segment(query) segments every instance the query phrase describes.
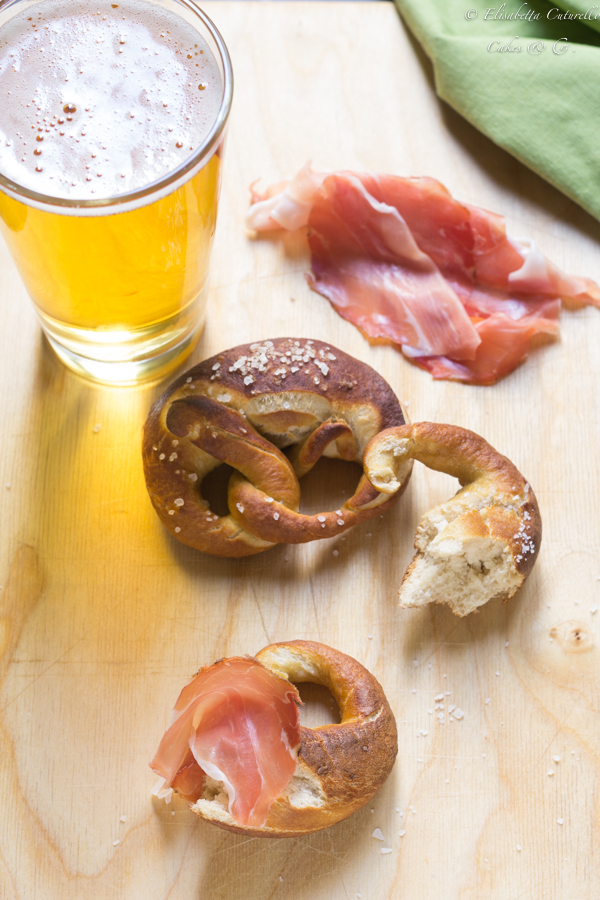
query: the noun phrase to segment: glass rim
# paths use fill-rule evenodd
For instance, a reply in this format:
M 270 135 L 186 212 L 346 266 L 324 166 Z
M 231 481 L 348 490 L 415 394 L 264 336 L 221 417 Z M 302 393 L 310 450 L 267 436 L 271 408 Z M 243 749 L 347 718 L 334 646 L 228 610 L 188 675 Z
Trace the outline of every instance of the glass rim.
M 163 176 L 137 189 L 103 198 L 85 199 L 76 199 L 54 196 L 38 192 L 28 188 L 0 173 L 0 189 L 15 199 L 38 208 L 51 208 L 55 211 L 98 210 L 110 211 L 113 207 L 115 212 L 125 206 L 134 206 L 138 202 L 158 193 L 166 195 L 177 188 L 178 184 L 216 149 L 225 128 L 231 107 L 233 92 L 233 71 L 231 61 L 227 47 L 219 31 L 207 14 L 192 0 L 175 0 L 175 2 L 186 7 L 204 23 L 215 43 L 220 55 L 223 68 L 223 94 L 216 119 L 205 138 L 194 152 L 186 160 Z M 0 12 L 11 6 L 19 4 L 20 0 L 0 0 Z

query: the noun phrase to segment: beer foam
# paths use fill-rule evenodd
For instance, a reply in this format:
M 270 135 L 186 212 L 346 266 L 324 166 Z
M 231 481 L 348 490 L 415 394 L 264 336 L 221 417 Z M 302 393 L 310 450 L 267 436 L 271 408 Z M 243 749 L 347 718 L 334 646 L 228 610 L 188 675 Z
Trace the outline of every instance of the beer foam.
M 22 11 L 0 27 L 0 172 L 17 184 L 50 196 L 73 199 L 102 199 L 139 189 L 161 178 L 185 161 L 201 144 L 217 118 L 222 96 L 222 81 L 215 58 L 199 33 L 180 16 L 144 0 L 124 0 L 83 4 L 78 0 L 46 0 Z

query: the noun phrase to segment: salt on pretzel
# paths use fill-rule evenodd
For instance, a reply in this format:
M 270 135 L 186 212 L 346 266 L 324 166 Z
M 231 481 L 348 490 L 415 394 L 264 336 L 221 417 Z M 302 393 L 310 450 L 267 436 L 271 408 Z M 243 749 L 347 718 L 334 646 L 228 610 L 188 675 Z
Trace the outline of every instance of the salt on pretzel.
M 216 556 L 239 557 L 257 553 L 279 542 L 300 543 L 339 535 L 355 524 L 383 512 L 400 496 L 410 474 L 411 462 L 402 471 L 397 490 L 381 492 L 363 475 L 353 496 L 337 510 L 313 515 L 300 514 L 300 487 L 298 478 L 310 471 L 321 455 L 361 463 L 365 446 L 379 431 L 406 422 L 401 406 L 391 388 L 373 369 L 330 345 L 314 340 L 283 338 L 236 347 L 204 361 L 177 379 L 153 406 L 144 429 L 143 454 L 145 478 L 152 503 L 165 527 L 181 542 Z M 228 487 L 229 516 L 218 516 L 201 495 L 202 480 L 223 462 L 234 468 Z M 287 457 L 281 450 L 290 447 Z
M 221 784 L 208 780 L 202 797 L 191 808 L 197 815 L 227 830 L 255 837 L 292 837 L 317 831 L 341 821 L 368 803 L 384 784 L 393 766 L 397 752 L 397 730 L 395 720 L 381 685 L 369 671 L 353 658 L 331 647 L 312 641 L 293 640 L 269 645 L 256 654 L 256 659 L 276 675 L 296 683 L 310 682 L 326 686 L 338 704 L 341 722 L 312 728 L 300 726 L 300 745 L 296 770 L 284 792 L 273 802 L 266 823 L 260 827 L 243 826 L 236 822 L 228 811 L 228 799 Z
M 418 460 L 430 468 L 456 477 L 462 486 L 454 498 L 423 515 L 415 536 L 416 553 L 404 576 L 399 592 L 400 607 L 419 607 L 432 602 L 448 604 L 455 614 L 464 616 L 491 599 L 507 600 L 515 594 L 533 568 L 541 543 L 541 520 L 537 502 L 532 489 L 510 460 L 500 454 L 477 434 L 454 425 L 420 423 L 389 429 L 377 435 L 366 448 L 364 460 L 365 471 L 372 484 L 380 491 L 396 492 L 399 481 L 398 476 L 408 460 Z

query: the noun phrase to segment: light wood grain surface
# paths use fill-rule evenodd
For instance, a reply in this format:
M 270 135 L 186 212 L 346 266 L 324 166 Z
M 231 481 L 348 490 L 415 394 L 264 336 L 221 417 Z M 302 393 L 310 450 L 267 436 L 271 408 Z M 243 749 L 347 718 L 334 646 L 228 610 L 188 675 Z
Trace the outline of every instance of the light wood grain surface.
M 249 240 L 242 225 L 252 180 L 288 177 L 311 157 L 316 168 L 350 168 L 438 177 L 459 198 L 506 214 L 512 235 L 532 237 L 564 270 L 600 279 L 599 225 L 436 101 L 428 66 L 389 3 L 206 3 L 229 45 L 237 76 L 213 269 L 209 322 L 194 361 L 241 342 L 283 335 L 323 338 L 377 368 L 407 404 L 413 420 L 449 421 L 478 431 L 519 466 L 536 490 L 545 524 L 541 556 L 529 582 L 507 607 L 493 603 L 462 621 L 444 608 L 398 611 L 395 592 L 412 551 L 412 535 L 421 512 L 455 492 L 453 480 L 417 467 L 408 492 L 393 512 L 332 541 L 276 549 L 242 561 L 214 559 L 180 546 L 165 533 L 147 499 L 140 462 L 140 429 L 160 386 L 121 390 L 91 386 L 62 368 L 41 338 L 32 309 L 4 246 L 0 246 L 0 417 L 2 438 L 0 453 L 0 897 L 4 900 L 96 900 L 115 897 L 131 900 L 385 900 L 593 900 L 600 892 L 598 837 L 600 657 L 600 538 L 598 449 L 600 311 L 588 309 L 563 313 L 561 341 L 542 346 L 519 370 L 492 389 L 435 382 L 389 347 L 372 347 L 304 282 L 307 252 L 302 240 Z M 148 767 L 180 688 L 200 666 L 221 656 L 255 652 L 268 642 L 299 637 L 321 640 L 357 657 L 381 680 L 398 720 L 400 749 L 394 773 L 370 807 L 330 830 L 297 840 L 247 840 L 198 821 L 177 798 L 170 807 L 149 796 L 154 777 Z M 356 476 L 342 463 L 308 476 L 307 503 L 335 508 Z M 439 692 L 464 710 L 464 720 L 442 725 L 429 713 Z M 322 721 L 328 709 L 313 702 L 306 714 Z M 381 828 L 384 844 L 371 836 Z

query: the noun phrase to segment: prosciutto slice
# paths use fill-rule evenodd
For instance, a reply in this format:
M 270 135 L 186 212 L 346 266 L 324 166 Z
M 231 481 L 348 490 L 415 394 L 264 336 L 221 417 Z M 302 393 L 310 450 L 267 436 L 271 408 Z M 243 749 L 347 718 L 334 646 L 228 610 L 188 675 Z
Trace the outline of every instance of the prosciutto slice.
M 307 276 L 311 288 L 328 298 L 340 315 L 357 325 L 370 339 L 384 339 L 401 346 L 405 356 L 431 372 L 434 377 L 476 384 L 491 384 L 515 369 L 525 358 L 536 335 L 557 336 L 561 297 L 600 307 L 600 289 L 592 280 L 566 275 L 545 258 L 532 241 L 509 239 L 503 216 L 456 201 L 440 183 L 430 178 L 406 178 L 347 172 L 327 174 L 313 172 L 307 164 L 292 181 L 273 186 L 262 194 L 254 190 L 247 223 L 252 230 L 295 229 L 307 226 L 312 270 Z
M 174 709 L 171 723 L 150 766 L 161 778 L 154 792 L 168 799 L 171 789 L 176 789 L 189 802 L 195 803 L 201 796 L 207 775 L 225 785 L 229 799 L 229 812 L 239 824 L 259 827 L 265 823 L 272 803 L 286 787 L 295 772 L 300 741 L 298 705 L 300 701 L 295 686 L 272 673 L 255 659 L 232 657 L 203 668 L 181 692 Z

